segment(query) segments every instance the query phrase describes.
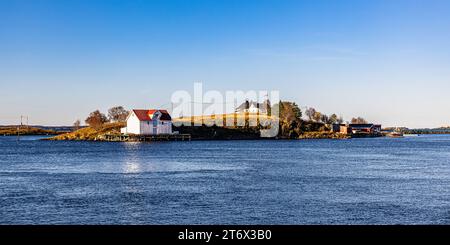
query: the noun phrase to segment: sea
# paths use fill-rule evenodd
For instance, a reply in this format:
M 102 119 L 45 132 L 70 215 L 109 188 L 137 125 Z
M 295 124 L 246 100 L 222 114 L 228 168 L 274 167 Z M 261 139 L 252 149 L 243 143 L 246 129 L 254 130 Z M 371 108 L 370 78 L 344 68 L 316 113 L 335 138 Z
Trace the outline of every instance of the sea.
M 144 142 L 43 141 L 44 137 L 26 136 L 21 138 L 6 136 L 0 138 L 0 224 L 239 224 L 450 224 L 450 135 L 422 135 L 402 138 L 363 138 L 343 140 L 267 140 Z

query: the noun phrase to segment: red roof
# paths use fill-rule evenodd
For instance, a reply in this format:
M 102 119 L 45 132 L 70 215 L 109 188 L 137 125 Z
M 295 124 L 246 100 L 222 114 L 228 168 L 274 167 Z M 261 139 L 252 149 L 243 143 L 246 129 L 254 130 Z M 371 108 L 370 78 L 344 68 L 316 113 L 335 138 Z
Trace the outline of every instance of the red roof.
M 160 118 L 160 120 L 171 120 L 171 117 L 167 110 L 159 110 L 153 109 L 149 110 L 145 109 L 133 109 L 134 114 L 137 116 L 140 121 L 150 121 L 153 119 L 149 116 L 151 115 L 158 111 L 162 114 Z

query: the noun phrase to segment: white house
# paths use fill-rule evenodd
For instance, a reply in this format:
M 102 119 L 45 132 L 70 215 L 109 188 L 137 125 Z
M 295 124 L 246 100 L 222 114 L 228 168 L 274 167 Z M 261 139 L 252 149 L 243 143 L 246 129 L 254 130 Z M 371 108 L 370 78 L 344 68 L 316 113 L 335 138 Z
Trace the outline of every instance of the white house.
M 121 133 L 126 134 L 148 135 L 167 134 L 172 134 L 172 120 L 170 114 L 166 110 L 150 109 L 133 109 L 129 114 L 126 120 L 127 126 L 121 129 Z
M 268 100 L 266 100 L 262 103 L 251 101 L 246 100 L 246 101 L 236 108 L 235 112 L 238 113 L 252 113 L 257 114 L 255 113 L 264 114 L 268 114 L 268 113 L 270 106 L 270 101 Z

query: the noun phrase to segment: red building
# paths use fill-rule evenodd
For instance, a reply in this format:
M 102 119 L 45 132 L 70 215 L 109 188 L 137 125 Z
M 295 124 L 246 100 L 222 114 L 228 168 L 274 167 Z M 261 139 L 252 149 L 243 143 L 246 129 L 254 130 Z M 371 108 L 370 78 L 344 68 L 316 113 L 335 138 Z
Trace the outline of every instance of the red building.
M 353 135 L 365 135 L 376 136 L 381 135 L 381 131 L 382 127 L 381 125 L 373 124 L 349 124 L 349 126 Z

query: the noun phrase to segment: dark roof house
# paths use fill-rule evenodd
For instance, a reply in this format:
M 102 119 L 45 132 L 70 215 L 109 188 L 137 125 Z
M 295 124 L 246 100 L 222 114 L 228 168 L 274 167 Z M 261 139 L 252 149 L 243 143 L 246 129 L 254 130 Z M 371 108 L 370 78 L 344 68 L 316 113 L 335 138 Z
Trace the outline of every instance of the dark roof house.
M 238 113 L 247 112 L 252 113 L 269 114 L 270 102 L 269 100 L 265 100 L 263 103 L 259 103 L 254 101 L 249 101 L 247 100 L 239 106 L 237 107 L 235 111 Z

